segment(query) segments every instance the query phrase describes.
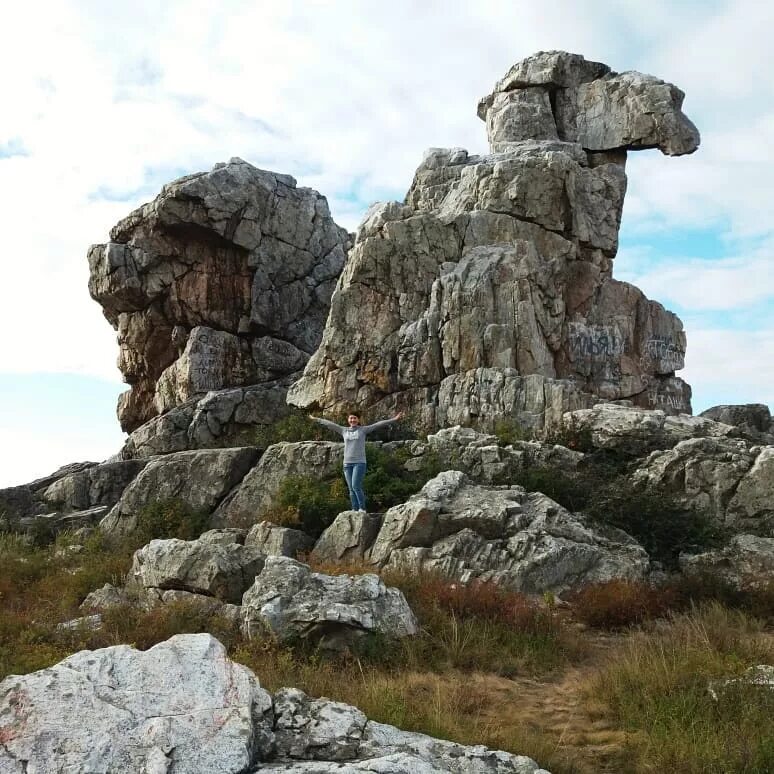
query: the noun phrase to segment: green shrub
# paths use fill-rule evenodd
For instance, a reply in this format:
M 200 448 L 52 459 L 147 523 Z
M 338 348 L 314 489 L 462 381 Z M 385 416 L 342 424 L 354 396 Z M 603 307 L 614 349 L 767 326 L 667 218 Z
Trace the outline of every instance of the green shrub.
M 696 553 L 718 546 L 724 536 L 705 513 L 680 505 L 667 493 L 635 488 L 626 478 L 620 478 L 593 494 L 583 512 L 593 520 L 622 529 L 637 540 L 645 549 L 653 560 L 659 561 L 669 570 L 677 569 L 679 553 L 684 552 Z
M 512 418 L 507 417 L 498 419 L 494 425 L 493 432 L 497 437 L 500 444 L 504 446 L 522 441 L 528 441 L 532 440 L 534 434 L 531 428 L 524 426 Z
M 345 481 L 342 474 L 334 478 L 316 478 L 300 476 L 290 476 L 283 480 L 277 496 L 275 509 L 280 515 L 279 519 L 272 518 L 273 514 L 268 514 L 269 520 L 287 524 L 295 522 L 299 528 L 314 538 L 319 537 L 339 513 L 350 508 L 350 504 Z
M 191 509 L 185 502 L 178 498 L 174 498 L 150 503 L 142 508 L 137 517 L 137 525 L 133 536 L 139 545 L 143 545 L 153 539 L 161 539 L 176 538 L 184 540 L 192 540 L 197 538 L 208 529 L 209 516 L 205 511 L 198 512 Z
M 318 478 L 302 476 L 291 476 L 285 479 L 280 486 L 275 507 L 267 518 L 275 523 L 294 524 L 316 539 L 332 522 L 338 513 L 351 508 L 347 487 L 342 472 L 333 476 Z M 367 470 L 364 479 L 364 490 L 369 511 L 383 511 L 406 500 L 439 472 L 440 466 L 436 456 L 429 452 L 422 456 L 422 467 L 418 470 L 406 470 L 405 465 L 411 454 L 406 448 L 386 449 L 376 444 L 367 444 Z

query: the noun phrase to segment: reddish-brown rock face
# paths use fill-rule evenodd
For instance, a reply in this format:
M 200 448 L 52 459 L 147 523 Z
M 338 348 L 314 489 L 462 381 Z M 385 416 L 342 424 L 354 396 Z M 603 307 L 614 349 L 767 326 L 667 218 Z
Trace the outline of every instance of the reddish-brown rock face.
M 154 416 L 208 391 L 272 381 L 301 369 L 320 341 L 333 287 L 343 265 L 350 236 L 331 219 L 325 198 L 310 189 L 297 188 L 293 178 L 257 169 L 237 158 L 206 173 L 189 176 L 166 185 L 157 198 L 129 215 L 111 230 L 111 242 L 94 246 L 89 250 L 90 292 L 118 333 L 119 367 L 131 389 L 119 398 L 118 414 L 123 428 L 129 432 Z

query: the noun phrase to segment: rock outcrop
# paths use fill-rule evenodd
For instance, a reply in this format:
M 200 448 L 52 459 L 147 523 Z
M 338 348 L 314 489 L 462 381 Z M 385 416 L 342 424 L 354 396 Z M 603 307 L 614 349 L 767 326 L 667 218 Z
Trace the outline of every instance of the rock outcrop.
M 123 428 L 130 432 L 153 417 L 210 391 L 274 381 L 300 370 L 319 344 L 331 294 L 349 246 L 349 235 L 332 221 L 325 198 L 311 189 L 297 188 L 293 177 L 260 170 L 237 158 L 216 166 L 209 172 L 189 175 L 166 185 L 157 198 L 130 214 L 111 230 L 109 243 L 92 246 L 89 252 L 90 295 L 102 305 L 105 316 L 118 332 L 120 370 L 132 388 L 119 399 L 118 414 Z
M 0 719 L 3 743 L 0 747 L 0 770 L 10 773 L 29 771 L 216 772 L 240 772 L 269 753 L 271 740 L 272 699 L 248 669 L 229 660 L 222 645 L 209 635 L 179 635 L 142 653 L 126 645 L 76 653 L 53 667 L 22 677 L 11 676 L 0 684 Z
M 377 566 L 404 572 L 436 572 L 465 583 L 472 579 L 490 580 L 512 589 L 529 593 L 562 592 L 570 588 L 617 578 L 642 579 L 649 571 L 649 559 L 644 549 L 626 533 L 610 527 L 591 527 L 547 497 L 537 492 L 528 494 L 520 487 L 471 485 L 460 471 L 445 471 L 427 483 L 418 494 L 387 512 L 377 537 L 366 553 L 367 559 Z
M 258 459 L 260 453 L 254 447 L 241 448 L 186 451 L 153 458 L 125 490 L 117 504 L 113 507 L 100 524 L 104 531 L 119 534 L 129 533 L 137 526 L 139 513 L 148 504 L 174 499 L 178 499 L 194 512 L 212 513 L 229 492 L 242 480 Z
M 99 464 L 91 462 L 75 463 L 64 466 L 50 475 L 27 484 L 0 490 L 0 530 L 12 530 L 33 534 L 53 536 L 64 530 L 75 530 L 96 525 L 118 501 L 127 487 L 145 466 L 145 460 L 121 460 Z
M 714 406 L 702 412 L 700 416 L 736 427 L 740 432 L 751 440 L 770 445 L 774 445 L 774 423 L 769 408 L 764 404 L 738 404 L 736 405 L 722 405 Z
M 263 568 L 266 557 L 259 547 L 242 545 L 236 542 L 186 541 L 175 539 L 160 540 L 156 539 L 134 553 L 129 578 L 144 589 L 177 590 L 211 597 L 233 604 L 241 604 L 243 594 L 253 584 L 255 577 Z
M 489 430 L 504 415 L 539 430 L 558 425 L 564 411 L 591 407 L 600 400 L 628 399 L 640 407 L 663 409 L 667 413 L 690 412 L 690 388 L 674 374 L 683 367 L 686 342 L 680 319 L 630 285 L 611 278 L 626 184 L 626 151 L 657 146 L 670 155 L 691 152 L 698 146 L 698 132 L 679 110 L 683 95 L 673 85 L 636 73 L 612 74 L 607 67 L 561 51 L 535 55 L 515 66 L 481 104 L 480 113 L 487 123 L 492 154 L 472 157 L 463 149 L 433 149 L 426 154 L 403 203 L 375 204 L 366 214 L 334 294 L 322 342 L 288 395 L 291 404 L 334 412 L 356 403 L 380 415 L 399 407 L 411 412 L 429 428 L 468 423 Z
M 182 634 L 142 652 L 126 645 L 76 653 L 53 667 L 24 676 L 12 676 L 0 683 L 0 771 L 9 774 L 37 771 L 100 772 L 146 772 L 150 774 L 236 774 L 249 771 L 306 772 L 369 772 L 435 774 L 443 772 L 489 774 L 548 774 L 532 759 L 479 746 L 469 747 L 373 722 L 356 708 L 324 699 L 312 699 L 296 689 L 279 689 L 273 699 L 250 670 L 230 660 L 223 646 L 209 634 Z
M 733 426 L 701 416 L 697 417 L 684 414 L 670 415 L 661 410 L 649 410 L 609 403 L 596 405 L 592 408 L 569 412 L 562 417 L 562 424 L 564 429 L 587 439 L 593 447 L 617 452 L 625 455 L 638 456 L 656 449 L 668 449 L 680 442 L 692 438 L 723 438 L 737 435 Z
M 774 446 L 757 446 L 741 439 L 708 437 L 688 439 L 679 443 L 669 450 L 653 452 L 635 472 L 632 479 L 635 484 L 647 486 L 660 492 L 670 492 L 679 502 L 705 512 L 720 526 L 739 534 L 748 532 L 774 538 Z
M 687 575 L 699 574 L 703 576 L 717 578 L 737 589 L 749 589 L 770 583 L 774 577 L 774 538 L 768 538 L 751 535 L 736 535 L 724 548 L 700 554 L 680 556 L 680 569 Z
M 141 459 L 156 455 L 189 450 L 254 445 L 258 427 L 272 424 L 286 415 L 290 410 L 285 401 L 286 392 L 293 380 L 288 377 L 278 380 L 246 387 L 209 392 L 201 399 L 192 399 L 146 422 L 131 433 L 116 458 L 123 459 Z

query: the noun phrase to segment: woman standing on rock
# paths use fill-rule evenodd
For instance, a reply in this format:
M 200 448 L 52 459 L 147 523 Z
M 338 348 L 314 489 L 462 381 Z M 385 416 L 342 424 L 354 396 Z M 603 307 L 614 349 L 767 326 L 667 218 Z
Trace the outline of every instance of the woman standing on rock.
M 399 412 L 393 418 L 384 420 L 365 426 L 360 426 L 360 418 L 358 414 L 350 413 L 347 418 L 348 426 L 340 426 L 328 420 L 309 415 L 310 419 L 327 428 L 342 435 L 344 442 L 343 472 L 348 487 L 351 503 L 353 510 L 366 512 L 366 503 L 363 488 L 363 481 L 366 470 L 366 455 L 365 444 L 367 435 L 376 430 L 398 421 L 403 417 L 403 412 Z

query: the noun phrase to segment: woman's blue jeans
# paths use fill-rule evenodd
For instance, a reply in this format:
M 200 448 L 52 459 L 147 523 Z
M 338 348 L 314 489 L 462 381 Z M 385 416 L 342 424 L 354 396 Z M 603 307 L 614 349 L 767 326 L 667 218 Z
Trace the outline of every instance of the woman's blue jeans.
M 346 482 L 348 487 L 352 508 L 354 510 L 366 510 L 366 506 L 365 495 L 363 489 L 363 481 L 366 470 L 366 462 L 357 462 L 355 463 L 344 463 L 343 469 Z

